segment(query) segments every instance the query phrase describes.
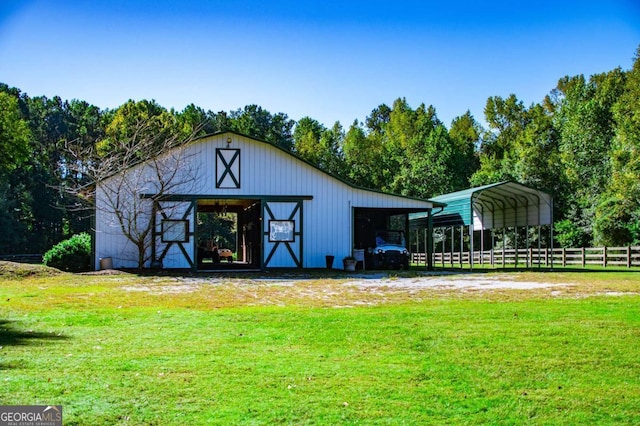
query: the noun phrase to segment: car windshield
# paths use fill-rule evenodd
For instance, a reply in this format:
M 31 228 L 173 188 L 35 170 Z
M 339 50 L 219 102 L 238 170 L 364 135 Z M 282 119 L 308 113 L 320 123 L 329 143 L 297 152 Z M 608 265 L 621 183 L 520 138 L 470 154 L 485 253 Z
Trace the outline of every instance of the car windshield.
M 398 245 L 403 246 L 404 244 L 404 240 L 403 235 L 401 232 L 393 231 L 387 231 L 384 236 L 384 241 L 386 244 L 393 245 Z

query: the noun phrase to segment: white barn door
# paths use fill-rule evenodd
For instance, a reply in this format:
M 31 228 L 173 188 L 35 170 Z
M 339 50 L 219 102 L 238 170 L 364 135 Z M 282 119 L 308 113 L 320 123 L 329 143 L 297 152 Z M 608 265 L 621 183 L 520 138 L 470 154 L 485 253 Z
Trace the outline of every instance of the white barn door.
M 191 201 L 162 201 L 157 203 L 156 212 L 156 225 L 154 235 L 154 246 L 152 252 L 152 261 L 158 261 L 162 263 L 164 268 L 195 268 L 194 252 L 195 244 L 195 203 Z
M 264 201 L 263 206 L 263 245 L 264 249 L 263 268 L 279 267 L 288 268 L 302 268 L 302 236 L 303 201 Z

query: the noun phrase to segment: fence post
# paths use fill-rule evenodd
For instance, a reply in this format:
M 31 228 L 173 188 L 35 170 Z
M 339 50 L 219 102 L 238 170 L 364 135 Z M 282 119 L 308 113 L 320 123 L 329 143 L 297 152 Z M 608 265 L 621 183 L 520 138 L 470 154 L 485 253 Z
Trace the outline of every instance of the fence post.
M 632 258 L 631 253 L 631 246 L 628 246 L 627 249 L 627 267 L 630 268 L 631 268 L 631 263 Z
M 605 245 L 603 248 L 603 267 L 607 268 L 607 248 Z
M 452 239 L 451 246 L 451 251 L 450 253 L 451 257 L 450 262 L 451 260 L 451 266 L 453 269 L 454 263 L 454 255 L 455 235 L 455 228 L 452 224 L 451 229 L 451 241 Z
M 442 266 L 444 269 L 445 265 L 445 253 L 446 235 L 446 227 L 443 232 L 443 236 L 444 238 L 442 242 L 441 256 Z
M 506 236 L 506 231 L 504 227 L 503 228 L 502 250 L 502 267 L 505 268 L 505 264 L 506 250 L 505 246 Z
M 460 253 L 459 251 L 460 257 L 459 261 L 460 263 L 460 268 L 464 267 L 463 266 L 464 243 L 464 225 L 461 225 L 460 230 Z
M 586 251 L 584 245 L 581 249 L 581 253 L 582 267 L 585 268 L 586 264 Z
M 563 267 L 566 267 L 566 248 L 563 247 L 561 252 L 562 256 L 562 261 Z
M 548 267 L 549 263 L 548 251 L 549 251 L 548 247 L 545 247 L 545 267 Z

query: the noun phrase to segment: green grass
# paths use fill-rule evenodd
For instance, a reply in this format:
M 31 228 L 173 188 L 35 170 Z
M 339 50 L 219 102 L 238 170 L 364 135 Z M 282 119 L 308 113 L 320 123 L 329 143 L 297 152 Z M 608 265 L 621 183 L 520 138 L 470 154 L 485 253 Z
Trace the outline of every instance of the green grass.
M 478 292 L 440 291 L 408 292 L 365 292 L 343 285 L 346 277 L 312 274 L 294 285 L 270 285 L 252 278 L 212 277 L 211 284 L 183 292 L 170 292 L 190 283 L 179 278 L 128 275 L 100 276 L 62 274 L 0 279 L 0 405 L 62 404 L 65 425 L 158 424 L 640 424 L 640 303 L 638 274 L 626 273 L 514 273 L 515 280 L 573 283 L 556 295 L 551 290 Z M 609 290 L 623 294 L 615 297 L 600 295 Z

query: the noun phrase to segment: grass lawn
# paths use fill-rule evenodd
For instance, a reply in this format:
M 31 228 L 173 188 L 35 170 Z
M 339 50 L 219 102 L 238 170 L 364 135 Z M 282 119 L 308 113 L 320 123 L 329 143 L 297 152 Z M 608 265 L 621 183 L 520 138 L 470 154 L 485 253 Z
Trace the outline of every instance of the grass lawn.
M 291 276 L 197 277 L 119 275 L 74 275 L 38 268 L 25 272 L 0 266 L 0 405 L 62 404 L 64 425 L 276 424 L 640 424 L 640 272 L 572 273 L 513 272 L 513 280 L 567 285 L 529 290 L 466 291 L 442 289 L 396 289 L 383 286 L 360 288 L 346 284 L 349 276 L 316 274 Z

